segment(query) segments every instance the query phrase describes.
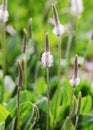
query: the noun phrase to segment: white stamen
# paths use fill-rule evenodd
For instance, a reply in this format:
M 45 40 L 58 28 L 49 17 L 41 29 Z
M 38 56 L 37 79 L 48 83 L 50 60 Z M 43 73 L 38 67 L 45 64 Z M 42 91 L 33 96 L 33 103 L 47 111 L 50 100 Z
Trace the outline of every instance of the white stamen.
M 71 6 L 70 11 L 73 16 L 75 16 L 80 17 L 81 13 L 84 11 L 84 7 L 83 6 L 82 0 L 71 0 Z
M 3 9 L 3 5 L 1 5 L 0 8 L 0 20 L 3 22 L 7 22 L 8 20 L 9 14 L 7 10 L 4 11 Z
M 59 24 L 57 27 L 56 24 L 53 30 L 53 33 L 58 36 L 62 35 L 65 31 L 65 29 L 63 25 Z
M 45 52 L 42 54 L 41 61 L 44 67 L 51 67 L 53 64 L 53 56 L 49 53 L 51 52 Z
M 80 78 L 78 77 L 74 79 L 73 77 L 70 81 L 71 86 L 74 87 L 78 85 L 79 85 L 80 81 Z

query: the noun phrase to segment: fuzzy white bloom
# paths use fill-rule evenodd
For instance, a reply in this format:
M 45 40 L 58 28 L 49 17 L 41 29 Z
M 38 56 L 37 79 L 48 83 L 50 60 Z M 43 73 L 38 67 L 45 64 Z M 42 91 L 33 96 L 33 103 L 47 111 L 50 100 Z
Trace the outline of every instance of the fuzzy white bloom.
M 80 17 L 81 13 L 85 10 L 84 9 L 83 5 L 82 0 L 71 0 L 71 6 L 70 10 L 72 15 L 75 16 Z
M 3 5 L 1 5 L 0 8 L 0 20 L 3 22 L 7 22 L 8 20 L 9 14 L 7 10 L 4 11 L 3 9 Z
M 49 53 L 51 52 L 45 52 L 42 54 L 41 61 L 43 66 L 46 67 L 51 67 L 53 64 L 53 56 Z
M 56 35 L 60 36 L 61 35 L 65 32 L 65 29 L 63 25 L 59 24 L 58 25 L 57 27 L 56 24 L 53 30 L 53 33 Z
M 80 81 L 80 78 L 78 77 L 74 79 L 73 77 L 70 81 L 71 86 L 74 87 L 78 85 L 79 85 Z
M 70 83 L 72 87 L 77 87 L 75 86 L 79 85 L 80 81 L 78 70 L 78 55 L 76 53 L 75 57 L 74 66 L 74 70 L 73 77 L 70 81 Z
M 58 36 L 64 35 L 63 34 L 65 31 L 65 27 L 64 26 L 60 24 L 60 22 L 57 11 L 55 5 L 56 4 L 52 4 L 53 11 L 54 17 L 54 26 L 53 33 Z

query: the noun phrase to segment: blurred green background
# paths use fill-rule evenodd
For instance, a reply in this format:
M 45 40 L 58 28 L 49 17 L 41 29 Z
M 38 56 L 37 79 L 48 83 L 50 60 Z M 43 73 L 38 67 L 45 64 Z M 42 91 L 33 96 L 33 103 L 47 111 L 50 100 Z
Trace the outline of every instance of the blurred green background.
M 47 32 L 49 33 L 50 49 L 54 57 L 54 64 L 53 68 L 50 69 L 50 84 L 51 94 L 50 92 L 52 110 L 54 110 L 53 105 L 55 102 L 55 90 L 57 86 L 57 58 L 58 46 L 57 37 L 52 33 L 53 27 L 53 25 L 49 23 L 49 18 L 53 18 L 53 14 L 51 5 L 53 1 L 56 5 L 56 6 L 61 24 L 66 25 L 71 22 L 70 21 L 69 14 L 65 12 L 65 9 L 70 7 L 68 0 L 8 0 L 8 4 L 9 18 L 8 22 L 6 24 L 7 31 L 6 32 L 7 35 L 6 40 L 7 51 L 6 60 L 7 69 L 6 71 L 6 75 L 8 75 L 13 78 L 12 79 L 15 87 L 14 87 L 12 91 L 11 89 L 6 87 L 4 97 L 4 101 L 6 102 L 13 98 L 13 105 L 15 105 L 15 101 L 14 96 L 16 95 L 18 78 L 18 71 L 16 62 L 17 58 L 19 58 L 22 53 L 23 35 L 23 29 L 26 28 L 28 32 L 28 24 L 29 18 L 32 18 L 32 39 L 31 44 L 29 40 L 28 39 L 29 53 L 27 64 L 28 65 L 27 70 L 27 81 L 28 79 L 27 86 L 28 90 L 32 90 L 28 92 L 22 92 L 21 96 L 22 95 L 25 99 L 25 95 L 27 96 L 26 99 L 36 103 L 39 106 L 40 110 L 41 117 L 38 124 L 37 123 L 36 128 L 38 127 L 43 128 L 40 130 L 44 130 L 45 126 L 41 123 L 46 117 L 46 99 L 43 97 L 46 96 L 46 88 L 45 71 L 42 67 L 40 62 L 41 58 L 41 55 L 44 50 L 45 46 L 45 33 Z M 73 36 L 71 44 L 71 48 L 69 56 L 69 59 L 73 58 L 76 53 L 80 56 L 84 57 L 93 29 L 93 0 L 83 0 L 84 10 L 84 11 L 79 19 L 77 18 L 72 17 L 74 25 L 75 33 Z M 85 73 L 82 73 L 83 80 L 81 80 L 81 84 L 76 88 L 75 89 L 75 94 L 76 98 L 77 96 L 80 90 L 81 91 L 83 96 L 82 100 L 82 104 L 81 113 L 84 114 L 93 114 L 93 88 L 91 87 L 90 86 L 88 76 L 89 69 L 87 72 L 85 69 Z M 71 91 L 68 77 L 72 77 L 72 73 L 69 74 L 66 79 L 66 76 L 64 80 L 65 67 L 61 66 L 61 73 L 63 77 L 61 84 L 62 93 L 59 95 L 61 95 L 61 99 L 60 99 L 63 104 L 61 104 L 63 108 L 64 109 L 60 110 L 58 121 L 58 127 L 54 130 L 58 130 L 63 123 L 64 121 L 66 125 L 66 122 L 69 109 L 69 103 L 70 91 Z M 92 130 L 93 122 L 93 117 L 84 116 L 83 118 L 81 114 L 81 117 L 79 123 L 81 122 L 81 124 L 79 124 L 80 129 L 78 130 L 82 130 L 83 125 L 85 125 L 83 121 L 81 120 L 87 121 L 86 126 L 87 126 L 85 130 L 88 130 L 88 121 L 90 121 L 91 125 L 89 130 Z M 68 37 L 70 33 L 66 32 L 62 38 L 62 58 L 64 58 L 65 59 Z M 88 51 L 87 56 L 86 55 L 87 60 L 93 60 L 93 40 L 92 38 L 92 43 Z M 2 70 L 2 61 L 3 57 L 0 45 L 0 66 L 1 70 L 0 71 Z M 12 111 L 12 102 L 9 102 L 8 106 L 6 108 Z M 12 34 L 10 34 L 10 28 L 14 29 L 13 30 Z M 70 66 L 68 69 L 72 67 L 71 60 L 70 62 Z M 42 100 L 40 103 L 42 104 L 39 104 L 39 100 L 40 98 L 40 101 L 42 96 Z M 64 102 L 62 99 L 64 95 L 65 99 Z M 25 124 L 23 121 L 23 128 Z M 53 112 L 50 117 L 53 118 L 52 116 Z M 2 1 L 0 0 L 0 4 Z M 1 34 L 1 30 L 0 28 L 0 32 Z M 72 72 L 72 68 L 71 68 L 71 72 Z M 22 102 L 24 102 L 23 99 Z M 53 122 L 52 121 L 51 126 Z M 93 69 L 92 72 L 93 74 Z M 0 44 L 1 45 L 1 41 Z

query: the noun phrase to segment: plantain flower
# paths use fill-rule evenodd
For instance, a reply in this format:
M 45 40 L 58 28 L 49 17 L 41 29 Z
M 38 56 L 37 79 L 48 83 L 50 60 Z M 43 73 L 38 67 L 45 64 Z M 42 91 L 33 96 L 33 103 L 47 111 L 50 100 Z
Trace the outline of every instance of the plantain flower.
M 79 75 L 78 72 L 78 56 L 76 54 L 75 57 L 74 70 L 73 77 L 70 81 L 71 86 L 74 87 L 78 85 L 79 85 L 80 81 Z
M 52 4 L 53 11 L 54 15 L 54 17 L 55 23 L 54 21 L 55 25 L 53 31 L 54 34 L 58 36 L 64 35 L 63 34 L 65 31 L 65 29 L 63 25 L 61 24 L 60 23 L 59 18 L 57 13 L 56 8 L 54 4 Z
M 71 6 L 70 11 L 73 16 L 75 16 L 80 17 L 80 16 L 84 9 L 83 5 L 82 0 L 71 0 Z
M 44 53 L 42 54 L 41 61 L 43 66 L 46 67 L 51 67 L 53 64 L 53 57 L 50 52 L 49 45 L 48 37 L 48 33 L 46 33 L 46 49 Z
M 8 13 L 6 5 L 7 5 L 6 2 L 6 0 L 3 0 L 3 4 L 1 5 L 0 6 L 0 20 L 5 23 L 6 22 L 8 21 L 9 13 Z

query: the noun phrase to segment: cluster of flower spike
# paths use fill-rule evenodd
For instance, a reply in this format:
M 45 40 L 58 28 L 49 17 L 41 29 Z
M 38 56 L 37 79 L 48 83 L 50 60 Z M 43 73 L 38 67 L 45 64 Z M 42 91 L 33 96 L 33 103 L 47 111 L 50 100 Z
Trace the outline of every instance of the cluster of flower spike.
M 78 70 L 78 57 L 79 56 L 75 55 L 75 59 L 74 68 L 73 77 L 70 81 L 72 87 L 76 87 L 75 86 L 79 85 L 80 81 Z
M 44 53 L 42 54 L 41 61 L 44 67 L 51 67 L 53 64 L 53 57 L 50 52 L 49 43 L 48 37 L 48 33 L 46 33 L 46 49 Z
M 83 12 L 84 8 L 83 7 L 82 0 L 71 0 L 71 5 L 70 12 L 73 16 L 77 16 L 79 18 L 80 17 L 82 12 Z
M 46 67 L 51 67 L 53 64 L 53 56 L 51 55 L 49 46 L 48 33 L 46 33 L 46 49 L 44 53 L 42 54 L 41 61 L 43 66 Z M 59 20 L 57 12 L 54 4 L 52 4 L 54 16 L 55 24 L 55 26 L 53 30 L 53 33 L 58 36 L 62 35 L 65 31 L 64 28 L 65 27 L 61 25 Z M 74 70 L 73 77 L 70 81 L 71 86 L 73 87 L 77 86 L 80 82 L 79 74 L 78 73 L 78 55 L 75 55 L 75 57 Z
M 6 0 L 3 0 L 2 5 L 0 5 L 0 20 L 5 23 L 6 22 L 7 22 L 9 15 L 7 9 L 7 4 Z

